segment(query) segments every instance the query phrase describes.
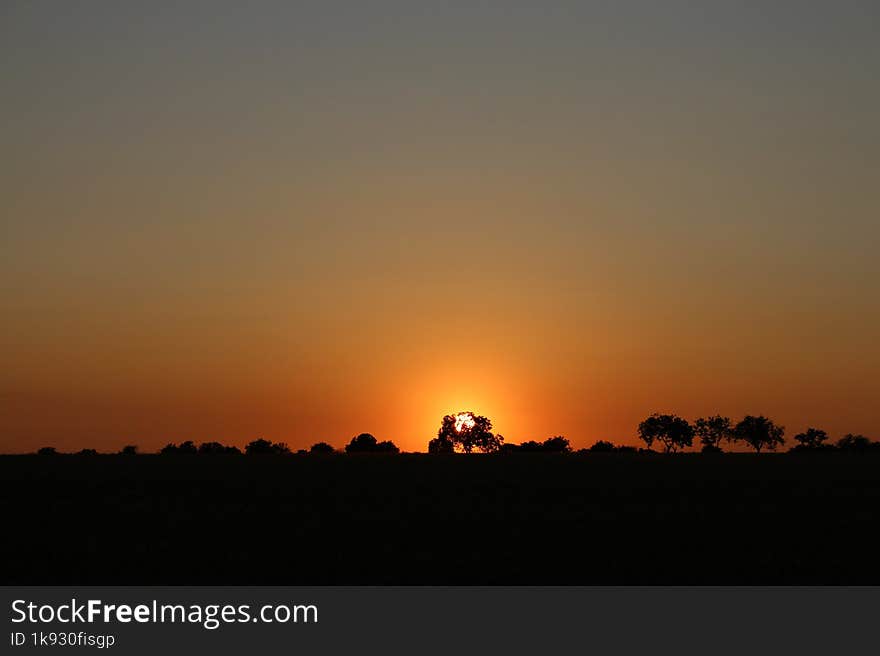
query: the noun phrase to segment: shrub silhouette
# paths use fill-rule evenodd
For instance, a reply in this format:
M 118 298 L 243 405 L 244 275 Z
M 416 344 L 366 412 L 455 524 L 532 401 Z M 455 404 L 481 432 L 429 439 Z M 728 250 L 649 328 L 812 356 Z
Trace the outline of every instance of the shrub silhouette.
M 639 436 L 646 444 L 650 448 L 655 441 L 663 444 L 666 453 L 692 446 L 694 431 L 687 421 L 675 415 L 655 413 L 639 424 L 638 429 Z
M 334 447 L 329 444 L 325 442 L 319 442 L 313 445 L 312 445 L 308 453 L 315 454 L 330 454 L 335 453 Z
M 734 427 L 733 436 L 735 441 L 741 441 L 755 449 L 758 454 L 763 449 L 774 451 L 784 443 L 784 427 L 776 425 L 773 421 L 762 415 L 757 416 L 747 415 Z
M 55 447 L 43 447 L 37 450 L 37 454 L 45 456 L 58 455 L 58 453 Z
M 137 445 L 125 445 L 120 452 L 121 455 L 137 455 L 138 449 Z
M 97 451 L 94 449 L 89 448 L 85 448 L 78 451 L 76 455 L 85 456 L 92 456 L 97 455 Z

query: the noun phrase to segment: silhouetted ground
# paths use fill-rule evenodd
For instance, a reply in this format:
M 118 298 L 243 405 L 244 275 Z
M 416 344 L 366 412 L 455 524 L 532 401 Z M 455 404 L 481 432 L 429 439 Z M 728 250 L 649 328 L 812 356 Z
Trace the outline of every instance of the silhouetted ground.
M 3 583 L 12 584 L 880 584 L 880 565 L 875 532 L 880 522 L 880 456 L 833 455 L 701 455 L 659 456 L 625 454 L 469 456 L 319 456 L 315 457 L 239 456 L 1 456 L 0 461 Z

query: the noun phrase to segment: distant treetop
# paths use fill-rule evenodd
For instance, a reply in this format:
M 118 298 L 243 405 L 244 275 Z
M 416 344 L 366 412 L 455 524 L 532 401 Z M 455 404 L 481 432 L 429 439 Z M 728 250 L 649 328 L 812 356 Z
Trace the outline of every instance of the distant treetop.
M 345 453 L 389 453 L 387 454 L 399 453 L 399 449 L 393 442 L 389 441 L 378 442 L 374 436 L 368 433 L 362 433 L 353 438 L 345 447 Z

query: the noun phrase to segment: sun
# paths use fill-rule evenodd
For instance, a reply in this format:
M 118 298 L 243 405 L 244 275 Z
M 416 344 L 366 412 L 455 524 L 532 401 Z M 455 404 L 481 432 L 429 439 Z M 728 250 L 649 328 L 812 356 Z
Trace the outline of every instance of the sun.
M 455 417 L 455 425 L 454 427 L 456 432 L 460 433 L 464 430 L 471 430 L 475 425 L 475 421 L 473 415 L 468 412 L 463 413 L 458 413 Z

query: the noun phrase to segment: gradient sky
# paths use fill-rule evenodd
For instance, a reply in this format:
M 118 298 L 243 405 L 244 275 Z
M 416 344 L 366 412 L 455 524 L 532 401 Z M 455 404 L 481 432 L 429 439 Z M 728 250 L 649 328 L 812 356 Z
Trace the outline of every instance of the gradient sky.
M 5 2 L 0 7 L 0 448 L 23 452 L 42 446 L 111 450 L 131 442 L 148 451 L 183 439 L 241 444 L 260 436 L 302 447 L 322 439 L 340 446 L 361 430 L 422 451 L 446 413 L 467 409 L 488 415 L 509 442 L 566 434 L 577 448 L 601 439 L 634 444 L 636 423 L 650 412 L 768 414 L 794 434 L 808 425 L 880 438 L 880 120 L 878 2 L 535 1 L 401 2 Z

